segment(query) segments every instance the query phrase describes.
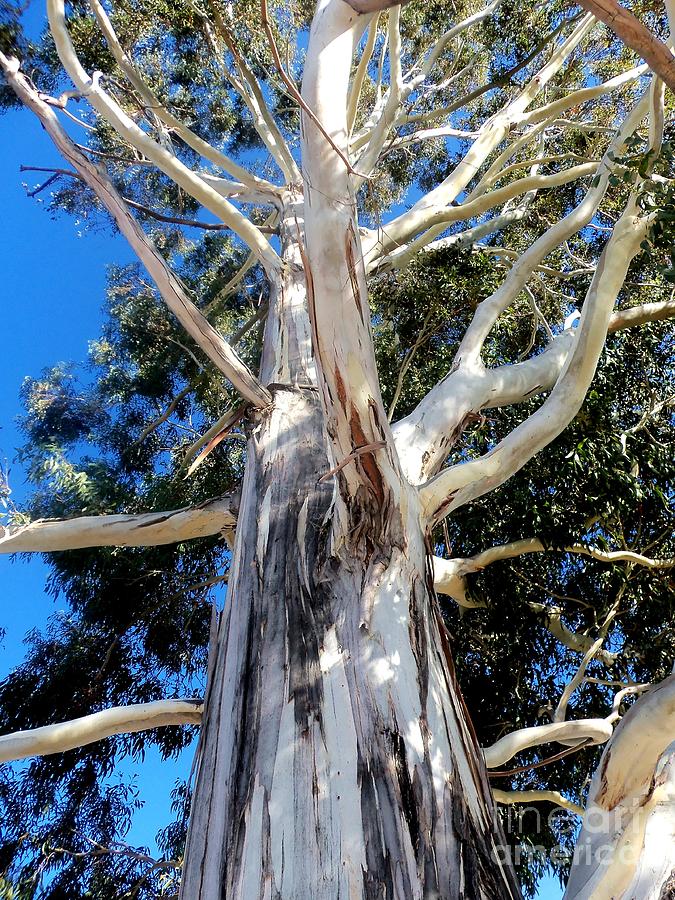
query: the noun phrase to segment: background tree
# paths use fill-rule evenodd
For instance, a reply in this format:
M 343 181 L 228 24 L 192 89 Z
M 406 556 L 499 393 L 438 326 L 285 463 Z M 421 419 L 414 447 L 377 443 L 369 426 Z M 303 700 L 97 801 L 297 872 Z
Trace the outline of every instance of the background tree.
M 5 890 L 48 896 L 160 896 L 175 893 L 182 868 L 184 897 L 257 896 L 266 877 L 283 896 L 334 896 L 339 884 L 371 897 L 434 890 L 447 897 L 517 895 L 515 881 L 492 851 L 505 838 L 495 821 L 479 750 L 470 732 L 430 582 L 440 591 L 463 693 L 502 804 L 521 799 L 576 808 L 624 702 L 667 676 L 672 666 L 672 338 L 672 149 L 663 88 L 606 30 L 567 7 L 408 5 L 371 18 L 336 0 L 311 4 L 117 4 L 109 14 L 95 1 L 68 10 L 50 0 L 51 36 L 32 48 L 8 20 L 2 62 L 10 88 L 40 119 L 72 168 L 44 174 L 59 189 L 53 203 L 97 223 L 112 217 L 143 263 L 111 273 L 108 324 L 91 357 L 93 379 L 63 365 L 26 384 L 25 457 L 37 489 L 30 509 L 16 514 L 0 540 L 4 552 L 50 552 L 53 590 L 63 592 L 73 613 L 34 637 L 26 662 L 2 686 L 3 732 L 24 730 L 125 706 L 72 727 L 3 738 L 4 759 L 64 749 L 3 773 Z M 162 860 L 121 844 L 135 798 L 106 780 L 117 759 L 155 741 L 167 756 L 187 746 L 195 729 L 130 730 L 198 718 L 206 691 L 191 834 L 182 864 L 190 785 L 176 789 L 177 820 L 161 837 Z M 632 782 L 612 841 L 618 846 L 635 798 L 651 814 L 656 772 L 668 774 L 669 679 L 635 708 L 645 779 Z M 635 894 L 651 844 L 633 866 L 577 867 L 571 897 L 598 879 L 606 895 Z M 570 847 L 571 835 L 555 823 L 540 835 L 525 819 L 520 842 Z M 82 134 L 56 116 L 86 101 L 97 111 Z M 231 598 L 216 630 L 209 603 L 214 585 L 230 579 Z M 559 739 L 577 751 L 539 769 L 540 745 Z M 668 35 L 661 9 L 637 9 L 655 34 Z M 529 892 L 545 862 L 535 857 L 519 866 Z M 76 95 L 49 96 L 61 89 L 58 57 L 75 83 Z M 607 764 L 616 798 L 627 791 L 624 768 Z M 585 406 L 578 411 L 604 344 L 606 348 Z M 637 759 L 625 742 L 616 744 L 619 763 Z M 663 723 L 655 743 L 643 739 L 656 717 Z M 671 874 L 666 866 L 649 884 L 658 891 Z

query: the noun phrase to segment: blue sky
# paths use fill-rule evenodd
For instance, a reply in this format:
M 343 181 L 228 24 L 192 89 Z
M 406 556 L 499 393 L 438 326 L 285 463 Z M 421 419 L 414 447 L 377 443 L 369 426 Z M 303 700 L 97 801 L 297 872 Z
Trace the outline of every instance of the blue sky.
M 2 382 L 0 390 L 0 462 L 4 470 L 8 467 L 12 498 L 19 506 L 26 495 L 25 474 L 14 458 L 22 439 L 15 421 L 20 412 L 19 390 L 24 377 L 38 375 L 42 369 L 61 361 L 85 359 L 89 340 L 97 336 L 101 326 L 107 263 L 128 261 L 130 254 L 122 238 L 89 232 L 64 215 L 55 219 L 45 210 L 46 203 L 27 198 L 23 180 L 32 188 L 44 178 L 37 173 L 19 173 L 20 165 L 50 166 L 62 164 L 44 132 L 28 112 L 13 112 L 0 119 L 0 203 L 4 213 L 0 222 L 0 263 L 5 291 L 2 306 Z M 46 566 L 40 557 L 18 558 L 0 556 L 0 624 L 7 632 L 0 645 L 0 679 L 23 659 L 23 639 L 30 629 L 41 626 L 61 606 L 45 594 Z M 128 841 L 152 847 L 156 831 L 169 821 L 170 793 L 177 777 L 189 768 L 189 758 L 179 763 L 161 761 L 155 751 L 150 751 L 137 769 L 130 763 L 123 772 L 124 777 L 135 777 L 145 800 L 145 807 L 137 816 Z
M 43 368 L 62 361 L 85 359 L 88 343 L 99 334 L 107 264 L 127 262 L 130 255 L 122 238 L 88 231 L 64 215 L 53 219 L 45 209 L 46 203 L 27 198 L 23 180 L 33 187 L 44 177 L 36 173 L 19 173 L 20 165 L 48 166 L 62 164 L 45 133 L 27 112 L 13 112 L 0 119 L 0 202 L 3 213 L 0 223 L 0 266 L 3 273 L 4 299 L 2 306 L 2 378 L 0 390 L 0 465 L 10 469 L 9 480 L 14 500 L 19 506 L 26 495 L 25 473 L 13 459 L 22 440 L 15 423 L 20 412 L 19 389 L 25 376 L 37 376 Z M 0 645 L 0 680 L 23 659 L 23 639 L 30 629 L 44 625 L 49 615 L 59 610 L 59 603 L 47 596 L 44 589 L 47 569 L 41 558 L 15 559 L 0 555 L 0 624 L 7 632 Z M 137 814 L 129 841 L 152 847 L 156 831 L 169 821 L 169 793 L 177 777 L 189 768 L 189 758 L 177 763 L 164 763 L 151 751 L 137 770 L 128 765 L 123 774 L 136 779 L 146 806 Z M 538 895 L 541 900 L 558 900 L 563 895 L 556 880 L 546 878 Z

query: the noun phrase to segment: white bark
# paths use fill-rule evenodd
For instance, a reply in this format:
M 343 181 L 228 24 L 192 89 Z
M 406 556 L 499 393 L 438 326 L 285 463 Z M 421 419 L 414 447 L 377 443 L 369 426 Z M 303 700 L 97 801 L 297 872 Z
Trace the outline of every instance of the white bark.
M 25 525 L 0 526 L 0 553 L 52 552 L 101 546 L 136 547 L 169 544 L 217 534 L 231 534 L 236 524 L 235 512 L 236 508 L 232 497 L 227 495 L 196 506 L 177 510 L 129 515 L 86 516 L 69 519 L 37 520 Z
M 593 376 L 604 344 L 613 306 L 625 279 L 628 267 L 647 231 L 648 221 L 637 216 L 635 208 L 631 203 L 617 223 L 599 262 L 585 301 L 573 348 L 551 393 L 540 409 L 519 426 L 481 459 L 450 467 L 420 489 L 421 500 L 431 520 L 438 520 L 451 511 L 503 483 L 563 430 L 580 408 Z
M 303 98 L 324 130 L 303 112 L 303 175 L 305 187 L 306 253 L 310 315 L 320 386 L 334 466 L 341 466 L 340 479 L 349 499 L 364 485 L 378 507 L 382 508 L 389 489 L 398 482 L 397 464 L 387 416 L 382 401 L 373 348 L 365 272 L 357 222 L 353 181 L 342 159 L 338 157 L 325 135 L 345 154 L 348 148 L 347 104 L 351 60 L 359 37 L 358 16 L 341 0 L 320 0 L 312 25 L 303 81 Z
M 536 175 L 522 178 L 457 206 L 450 206 L 443 204 L 425 206 L 424 215 L 420 220 L 410 219 L 395 228 L 388 226 L 376 237 L 370 236 L 364 242 L 366 246 L 366 266 L 373 268 L 373 260 L 390 253 L 393 249 L 406 243 L 421 231 L 425 231 L 423 239 L 419 239 L 414 245 L 418 250 L 430 243 L 439 232 L 455 222 L 474 219 L 491 209 L 528 192 L 555 188 L 596 173 L 600 164 L 596 161 L 591 161 L 547 175 Z M 369 246 L 377 246 L 376 255 L 368 252 Z
M 165 301 L 197 343 L 254 408 L 230 584 L 232 595 L 214 641 L 182 890 L 184 900 L 334 900 L 334 896 L 419 900 L 423 897 L 502 899 L 519 895 L 509 868 L 498 863 L 495 850 L 502 841 L 483 765 L 456 682 L 428 565 L 428 527 L 451 510 L 500 484 L 561 431 L 583 402 L 608 330 L 674 315 L 672 301 L 612 314 L 612 308 L 647 224 L 630 207 L 622 216 L 596 269 L 578 329 L 561 332 L 538 358 L 488 371 L 480 357 L 485 338 L 551 250 L 590 222 L 604 196 L 610 171 L 609 157 L 551 175 L 540 175 L 541 151 L 529 161 L 530 176 L 494 189 L 504 166 L 565 109 L 619 89 L 641 75 L 641 67 L 531 110 L 533 104 L 590 34 L 595 21 L 584 16 L 517 95 L 481 127 L 467 155 L 444 182 L 378 233 L 363 233 L 368 265 L 401 264 L 454 221 L 477 217 L 515 197 L 593 174 L 601 177 L 579 206 L 519 258 L 501 288 L 481 305 L 460 347 L 454 371 L 392 432 L 382 402 L 371 336 L 364 253 L 356 212 L 355 188 L 374 166 L 394 128 L 418 120 L 400 110 L 452 39 L 495 10 L 498 0 L 445 33 L 412 71 L 403 74 L 398 8 L 389 13 L 389 88 L 349 147 L 365 66 L 359 68 L 350 94 L 351 56 L 368 21 L 361 14 L 397 5 L 386 0 L 319 0 L 311 31 L 303 82 L 303 184 L 280 188 L 253 177 L 177 121 L 156 99 L 118 42 L 99 0 L 90 0 L 111 50 L 157 128 L 175 128 L 184 142 L 238 181 L 193 172 L 134 122 L 78 61 L 67 31 L 63 0 L 47 0 L 57 53 L 78 89 L 120 136 L 248 243 L 269 279 L 271 291 L 259 380 L 193 306 L 104 173 L 75 148 L 53 113 L 12 62 L 0 57 L 12 86 L 101 201 L 153 276 Z M 0 535 L 0 552 L 43 551 L 100 545 L 137 546 L 232 531 L 235 516 L 226 498 L 195 509 L 12 526 Z M 650 707 L 637 703 L 646 753 L 636 766 L 623 722 L 612 739 L 592 804 L 605 804 L 610 775 L 626 797 L 645 796 L 642 836 L 654 834 L 672 802 L 671 754 L 655 735 Z M 171 716 L 199 721 L 199 702 L 175 701 L 124 713 L 114 710 L 0 741 L 33 752 L 54 752 Z M 447 469 L 430 481 L 469 416 L 482 409 L 514 403 L 547 389 L 552 392 L 540 409 L 484 458 Z M 609 740 L 619 701 L 609 718 L 554 723 L 514 732 L 483 752 L 489 766 L 499 766 L 521 750 L 554 740 L 568 745 Z M 240 78 L 229 79 L 249 107 L 260 134 L 290 183 L 298 173 L 252 72 L 240 58 Z M 243 194 L 279 211 L 281 253 L 225 198 Z M 611 884 L 637 891 L 665 874 L 663 860 L 645 852 L 630 871 L 617 867 Z M 463 581 L 477 559 L 436 562 L 436 586 L 468 605 Z M 617 155 L 650 106 L 645 95 L 611 145 Z M 600 646 L 564 629 L 558 616 L 558 631 L 587 657 L 563 700 L 583 677 L 583 665 Z M 611 562 L 672 564 L 574 546 L 568 549 Z M 662 113 L 656 89 L 652 92 L 652 143 L 660 141 Z M 504 148 L 514 125 L 535 125 Z M 493 547 L 481 561 L 507 557 L 510 549 Z M 459 207 L 449 205 L 474 182 L 474 189 Z M 372 20 L 366 59 L 373 49 L 376 22 Z M 618 841 L 626 822 L 614 817 Z M 515 212 L 509 204 L 493 223 Z
M 675 676 L 670 676 L 641 697 L 622 719 L 606 747 L 590 787 L 584 820 L 564 900 L 599 900 L 611 897 L 615 900 L 662 900 L 671 894 L 675 873 L 675 858 L 673 832 L 675 805 L 674 763 L 675 759 Z
M 301 267 L 287 265 L 287 282 L 275 288 L 267 320 L 263 377 L 275 385 L 273 406 L 262 414 L 250 442 L 230 582 L 233 599 L 221 621 L 207 703 L 181 895 L 186 898 L 326 900 L 339 896 L 417 898 L 421 896 L 495 898 L 518 896 L 509 869 L 496 864 L 494 849 L 500 838 L 479 753 L 471 735 L 453 676 L 441 621 L 426 579 L 426 548 L 414 493 L 401 484 L 401 506 L 388 505 L 388 518 L 359 527 L 358 515 L 372 515 L 373 496 L 358 491 L 346 506 L 357 522 L 335 522 L 336 477 L 331 476 L 326 433 L 319 404 Z M 284 259 L 302 259 L 302 209 L 296 206 L 281 221 Z M 398 534 L 406 534 L 405 550 L 397 546 Z
M 515 300 L 535 270 L 550 252 L 590 222 L 606 192 L 611 169 L 610 154 L 620 155 L 627 139 L 649 111 L 649 99 L 646 91 L 623 123 L 598 168 L 599 182 L 590 187 L 581 203 L 565 217 L 550 228 L 526 251 L 514 263 L 505 280 L 496 291 L 480 304 L 460 345 L 451 371 L 448 376 L 431 390 L 411 414 L 393 426 L 393 432 L 404 472 L 413 483 L 419 484 L 435 472 L 442 463 L 467 415 L 490 404 L 481 404 L 481 396 L 476 397 L 475 383 L 483 385 L 490 376 L 480 358 L 481 349 L 496 320 Z M 552 386 L 562 369 L 556 367 L 569 359 L 560 355 L 561 344 L 553 342 L 548 364 L 542 358 L 502 369 L 508 381 L 536 367 L 535 380 L 525 379 L 523 399 Z
M 513 125 L 521 121 L 527 108 L 561 68 L 567 59 L 590 32 L 595 24 L 592 16 L 585 16 L 577 25 L 569 37 L 552 53 L 551 57 L 528 82 L 518 96 L 484 124 L 478 137 L 463 159 L 454 170 L 440 185 L 417 201 L 410 210 L 383 226 L 378 240 L 392 240 L 399 243 L 405 240 L 405 235 L 418 233 L 428 226 L 435 210 L 452 203 L 470 182 L 489 156 L 506 137 Z M 374 256 L 378 254 L 376 239 L 367 250 Z M 440 225 L 430 229 L 430 241 L 438 234 Z
M 481 884 L 469 859 L 490 851 L 493 822 L 481 773 L 445 657 L 438 616 L 424 589 L 425 545 L 411 506 L 406 553 L 394 549 L 367 562 L 351 554 L 331 561 L 320 531 L 331 514 L 332 491 L 328 485 L 298 491 L 298 480 L 315 485 L 328 459 L 314 439 L 318 413 L 311 392 L 280 391 L 270 418 L 257 434 L 250 456 L 257 460 L 245 483 L 230 584 L 236 598 L 221 629 L 212 693 L 208 695 L 204 742 L 192 814 L 182 894 L 185 898 L 226 896 L 246 900 L 271 896 L 300 900 L 334 900 L 335 896 L 375 897 L 385 884 L 391 897 L 509 897 L 513 889 L 497 869 Z M 451 794 L 462 797 L 461 819 L 452 812 Z M 284 423 L 285 442 L 268 441 Z M 210 807 L 212 797 L 228 800 Z M 278 478 L 281 465 L 288 478 Z
M 176 157 L 142 130 L 101 87 L 98 78 L 91 78 L 82 67 L 72 45 L 66 23 L 64 0 L 48 0 L 47 7 L 51 31 L 60 60 L 79 91 L 85 96 L 100 115 L 125 139 L 206 208 L 234 231 L 254 252 L 265 268 L 272 273 L 277 269 L 278 257 L 257 227 L 226 200 L 203 179 L 186 166 Z
M 560 552 L 578 554 L 609 563 L 627 562 L 653 569 L 667 569 L 675 566 L 675 558 L 652 558 L 636 552 L 627 550 L 617 551 L 607 551 L 577 543 L 558 548 L 547 547 L 539 538 L 531 538 L 511 542 L 484 550 L 472 557 L 445 559 L 433 556 L 434 572 L 434 587 L 439 592 L 451 596 L 463 605 L 470 606 L 470 601 L 466 602 L 466 587 L 464 576 L 478 571 L 495 562 L 531 553 L 552 552 Z
M 170 725 L 200 724 L 202 715 L 202 700 L 159 700 L 158 701 L 121 707 L 115 707 L 62 723 L 12 733 L 0 736 L 0 763 L 63 752 L 89 744 L 117 734 L 137 732 Z
M 555 722 L 521 729 L 506 735 L 489 747 L 482 749 L 488 769 L 498 768 L 523 750 L 556 741 L 569 746 L 581 745 L 587 742 L 591 744 L 602 744 L 608 741 L 613 731 L 611 723 L 606 719 L 587 719 L 575 721 Z
M 168 111 L 160 102 L 131 60 L 121 45 L 103 5 L 97 0 L 89 0 L 89 4 L 110 50 L 119 66 L 139 95 L 150 115 L 159 122 L 160 126 L 169 127 L 192 149 L 214 164 L 242 182 L 241 186 L 258 193 L 264 199 L 274 198 L 277 194 L 276 186 L 253 175 L 230 158 L 207 143 Z M 72 48 L 64 44 L 64 52 L 70 53 Z

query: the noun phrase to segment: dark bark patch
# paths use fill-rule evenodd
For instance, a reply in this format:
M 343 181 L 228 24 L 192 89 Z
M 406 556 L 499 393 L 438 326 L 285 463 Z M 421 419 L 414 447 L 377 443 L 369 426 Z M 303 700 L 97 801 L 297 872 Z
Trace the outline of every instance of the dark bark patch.
M 675 869 L 673 869 L 665 883 L 663 884 L 658 900 L 675 900 Z
M 405 743 L 399 731 L 390 731 L 388 733 L 390 745 L 390 750 L 398 783 L 401 801 L 401 809 L 407 824 L 413 848 L 417 854 L 420 844 L 420 824 L 415 793 L 409 771 Z
M 376 508 L 381 509 L 385 496 L 385 487 L 383 478 L 374 455 L 375 451 L 361 454 L 358 458 L 358 463 L 365 473 L 372 488 L 376 501 Z M 364 432 L 357 410 L 353 408 L 349 419 L 353 449 L 357 449 L 369 443 Z

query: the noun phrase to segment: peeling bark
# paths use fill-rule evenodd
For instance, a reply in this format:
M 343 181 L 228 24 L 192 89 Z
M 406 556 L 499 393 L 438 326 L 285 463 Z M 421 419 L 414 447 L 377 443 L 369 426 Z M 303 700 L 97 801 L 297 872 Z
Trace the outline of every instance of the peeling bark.
M 330 467 L 326 427 L 314 374 L 301 271 L 289 264 L 301 247 L 293 242 L 302 232 L 301 208 L 297 204 L 282 226 L 287 277 L 274 288 L 267 333 L 291 335 L 290 339 L 268 343 L 263 375 L 274 396 L 271 408 L 256 413 L 241 501 L 228 605 L 220 621 L 215 662 L 207 694 L 181 896 L 186 900 L 287 898 L 291 900 L 334 900 L 338 898 L 507 898 L 520 896 L 510 868 L 500 862 L 501 835 L 480 754 L 457 686 L 433 591 L 425 540 L 414 490 L 400 486 L 402 503 L 389 509 L 387 528 L 374 529 L 368 494 L 356 494 L 352 508 L 357 527 L 345 533 L 335 532 L 336 477 L 324 478 Z

